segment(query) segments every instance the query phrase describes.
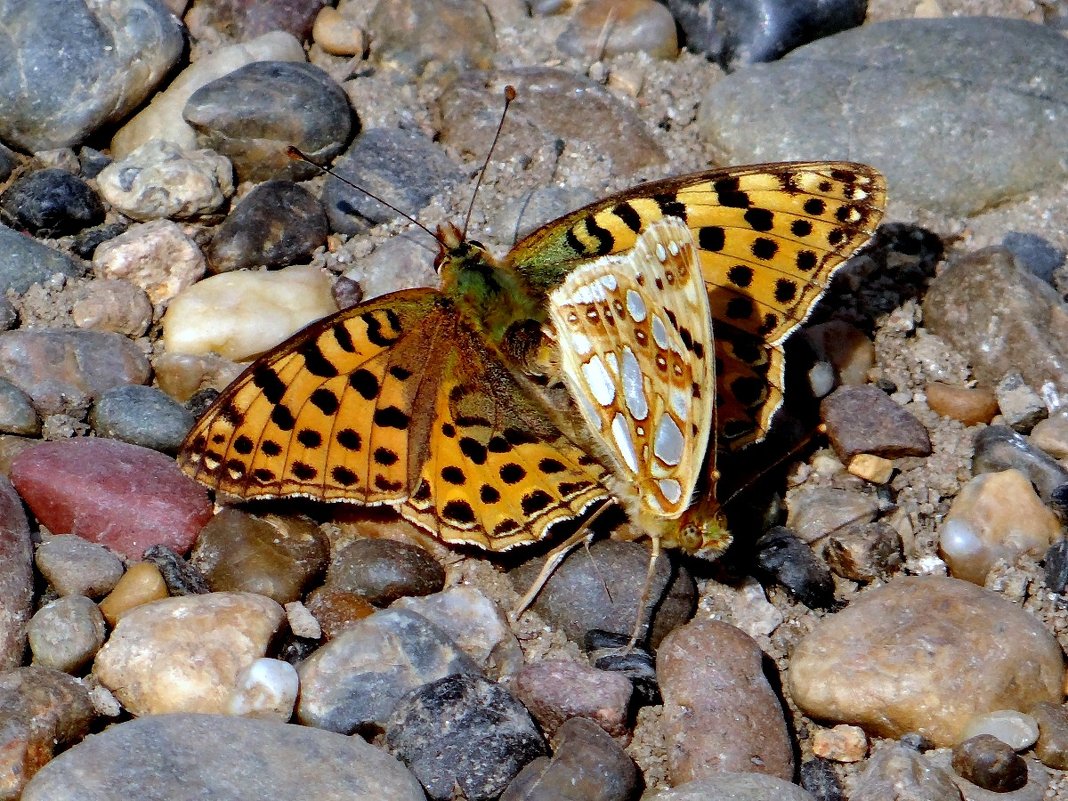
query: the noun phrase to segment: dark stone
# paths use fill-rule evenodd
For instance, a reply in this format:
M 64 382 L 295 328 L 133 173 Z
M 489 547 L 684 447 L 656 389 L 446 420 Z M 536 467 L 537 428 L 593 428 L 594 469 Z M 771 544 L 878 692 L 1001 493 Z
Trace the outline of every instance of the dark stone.
M 952 767 L 961 777 L 986 790 L 1001 793 L 1021 789 L 1028 781 L 1028 772 L 1026 762 L 1007 744 L 990 734 L 982 734 L 971 738 L 953 748 Z
M 731 72 L 747 64 L 774 61 L 795 48 L 812 41 L 863 24 L 867 8 L 867 0 L 716 0 L 668 0 L 668 5 L 685 35 L 687 48 L 703 54 Z
M 821 402 L 821 416 L 826 425 L 831 443 L 842 462 L 848 465 L 855 455 L 867 453 L 891 459 L 906 456 L 928 456 L 931 452 L 931 444 L 927 430 L 912 414 L 873 386 L 841 386 Z
M 1052 283 L 1054 271 L 1065 263 L 1067 253 L 1054 246 L 1042 237 L 1032 233 L 1011 231 L 1003 236 L 1002 245 L 1011 252 L 1017 263 L 1023 266 L 1035 276 L 1045 282 Z
M 33 547 L 29 526 L 22 502 L 7 478 L 0 478 L 0 671 L 22 665 L 26 644 L 26 628 L 33 610 Z
M 428 595 L 444 588 L 445 569 L 424 549 L 414 545 L 386 539 L 361 539 L 351 543 L 336 554 L 329 567 L 325 586 L 357 593 L 376 606 L 387 606 L 399 597 Z
M 0 292 L 11 290 L 18 294 L 23 294 L 33 284 L 42 283 L 55 274 L 73 277 L 80 275 L 84 270 L 82 265 L 68 256 L 4 225 L 0 225 L 0 253 L 4 253 L 4 258 L 0 260 Z
M 1057 594 L 1063 593 L 1068 585 L 1068 539 L 1058 539 L 1047 551 L 1044 557 L 1044 582 L 1048 589 Z
M 518 701 L 501 686 L 483 677 L 470 675 L 452 675 L 420 687 L 399 701 L 386 727 L 386 741 L 390 751 L 404 762 L 418 778 L 433 801 L 448 801 L 454 798 L 457 786 L 468 801 L 494 801 L 527 763 L 546 753 L 545 745 L 528 713 Z
M 92 408 L 89 419 L 91 426 L 98 435 L 123 441 L 171 454 L 175 454 L 195 420 L 192 414 L 176 401 L 155 387 L 131 384 L 110 389 L 101 394 Z
M 1016 469 L 1028 477 L 1044 501 L 1049 503 L 1058 488 L 1068 482 L 1068 470 L 1057 461 L 1040 449 L 1033 446 L 1029 440 L 1006 426 L 987 426 L 976 433 L 972 465 L 973 475 Z
M 831 762 L 821 758 L 814 758 L 802 763 L 800 770 L 800 785 L 811 794 L 818 801 L 848 801 L 843 788 Z
M 810 547 L 785 527 L 773 527 L 755 543 L 755 567 L 763 577 L 780 585 L 800 602 L 813 609 L 830 609 L 834 604 L 834 582 L 827 564 L 818 558 Z
M 184 20 L 194 38 L 201 41 L 222 38 L 226 42 L 245 42 L 274 31 L 286 31 L 303 42 L 307 42 L 310 38 L 313 23 L 316 16 L 325 3 L 320 0 L 196 0 L 186 13 Z
M 29 231 L 46 238 L 60 237 L 102 222 L 104 217 L 104 206 L 97 194 L 80 178 L 62 169 L 51 168 L 28 173 L 15 181 L 0 197 L 0 209 L 6 217 Z
M 71 250 L 78 256 L 89 261 L 99 245 L 116 237 L 128 230 L 128 226 L 123 223 L 110 223 L 85 230 L 76 236 L 71 245 Z
M 823 555 L 832 571 L 845 578 L 864 583 L 880 578 L 885 578 L 899 570 L 903 562 L 903 546 L 900 534 L 883 520 L 852 525 L 840 532 L 828 537 Z
M 289 181 L 273 180 L 261 184 L 248 193 L 217 229 L 205 252 L 210 269 L 215 273 L 250 267 L 262 266 L 277 268 L 310 260 L 314 250 L 325 244 L 328 233 L 327 217 L 319 200 L 302 187 Z
M 88 146 L 82 146 L 78 152 L 78 156 L 81 177 L 87 180 L 96 178 L 105 167 L 112 163 L 112 159 L 100 151 Z
M 463 174 L 439 145 L 422 135 L 411 131 L 375 128 L 362 132 L 334 168 L 337 175 L 385 200 L 407 214 L 414 216 L 437 194 L 462 180 Z M 332 229 L 337 232 L 351 234 L 364 232 L 373 225 L 400 218 L 398 213 L 336 177 L 330 175 L 325 182 L 323 200 Z
M 212 591 L 202 573 L 172 549 L 164 545 L 155 545 L 145 551 L 143 557 L 144 561 L 151 561 L 158 567 L 166 585 L 169 596 L 178 596 L 194 594 L 205 594 Z

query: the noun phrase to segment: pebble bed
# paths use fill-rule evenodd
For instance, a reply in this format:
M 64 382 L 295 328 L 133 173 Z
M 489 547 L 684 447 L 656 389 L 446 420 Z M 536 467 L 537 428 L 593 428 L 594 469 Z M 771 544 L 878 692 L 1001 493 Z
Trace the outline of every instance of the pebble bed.
M 392 0 L 322 3 L 116 0 L 104 16 L 75 0 L 5 9 L 0 87 L 0 707 L 0 801 L 115 801 L 136 798 L 578 801 L 1068 799 L 1068 715 L 1063 647 L 1068 643 L 1068 135 L 1068 18 L 1060 7 L 1013 0 L 769 2 L 761 20 L 728 3 L 639 0 Z M 436 285 L 434 241 L 395 212 L 284 152 L 290 144 L 433 228 L 463 218 L 511 83 L 519 92 L 474 202 L 470 234 L 500 254 L 534 226 L 641 181 L 723 165 L 795 159 L 849 159 L 871 163 L 888 177 L 889 210 L 870 246 L 847 265 L 789 348 L 787 400 L 769 440 L 718 463 L 735 545 L 717 564 L 661 558 L 652 579 L 653 610 L 646 647 L 626 650 L 648 565 L 647 543 L 605 537 L 569 556 L 518 621 L 506 616 L 539 569 L 545 544 L 496 557 L 436 543 L 390 512 L 293 500 L 224 507 L 178 470 L 173 457 L 195 418 L 248 361 L 319 317 L 392 290 Z

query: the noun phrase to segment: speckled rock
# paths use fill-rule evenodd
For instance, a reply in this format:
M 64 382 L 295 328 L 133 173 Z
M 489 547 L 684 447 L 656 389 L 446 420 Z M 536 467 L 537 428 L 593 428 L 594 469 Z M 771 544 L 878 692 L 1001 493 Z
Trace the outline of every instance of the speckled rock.
M 516 676 L 512 685 L 515 694 L 529 710 L 547 737 L 552 738 L 565 721 L 575 718 L 589 718 L 613 737 L 625 737 L 628 732 L 628 713 L 634 685 L 620 673 L 600 670 L 577 662 L 557 660 L 547 660 L 526 665 Z
M 858 454 L 869 453 L 888 458 L 907 456 L 928 456 L 931 452 L 931 443 L 926 429 L 913 415 L 892 400 L 882 391 L 870 386 L 842 386 L 821 402 L 821 417 L 826 425 L 831 443 L 840 459 L 847 464 Z
M 668 768 L 673 784 L 680 784 L 723 772 L 759 772 L 789 780 L 794 770 L 791 742 L 780 701 L 762 671 L 763 654 L 755 641 L 735 627 L 718 621 L 694 620 L 670 633 L 658 650 L 657 673 L 664 702 L 664 729 L 668 750 Z
M 200 529 L 211 517 L 211 504 L 204 489 L 181 473 L 173 460 L 157 452 L 125 443 L 102 439 L 78 439 L 42 443 L 19 454 L 12 463 L 11 481 L 39 521 L 55 534 L 71 533 L 105 545 L 129 558 L 136 559 L 151 545 L 166 544 L 182 554 L 188 550 Z
M 121 560 L 105 547 L 72 535 L 63 535 L 46 538 L 37 549 L 35 559 L 37 568 L 53 590 L 60 596 L 73 595 L 82 595 L 95 599 L 102 597 L 112 590 L 123 574 L 123 566 Z
M 205 259 L 196 243 L 176 224 L 168 220 L 155 221 L 131 226 L 127 231 L 97 247 L 93 256 L 94 271 L 98 277 L 125 279 L 143 289 L 153 303 L 160 304 L 168 301 L 201 278 L 206 270 Z
M 374 614 L 378 610 L 359 594 L 327 587 L 318 587 L 310 592 L 307 597 L 307 607 L 321 627 L 322 636 L 327 640 L 334 639 L 344 630 L 359 621 Z
M 193 415 L 182 406 L 157 388 L 137 385 L 129 385 L 111 389 L 105 392 L 98 398 L 91 411 L 89 421 L 93 429 L 98 435 L 126 442 L 170 454 L 176 453 L 194 421 Z
M 211 593 L 164 599 L 140 606 L 124 614 L 94 663 L 94 676 L 113 692 L 127 710 L 137 716 L 175 712 L 225 712 L 241 671 L 264 655 L 272 637 L 284 620 L 284 612 L 278 604 L 262 596 L 249 593 Z
M 66 254 L 47 246 L 4 225 L 0 225 L 0 248 L 7 256 L 0 264 L 0 288 L 6 292 L 9 288 L 20 294 L 25 292 L 32 284 L 46 281 L 51 276 L 57 274 L 68 276 L 80 275 L 83 271 L 80 263 Z
M 85 596 L 72 595 L 59 598 L 41 607 L 29 622 L 27 633 L 34 664 L 70 673 L 76 673 L 92 660 L 105 641 L 105 621 L 97 605 Z
M 147 294 L 140 288 L 125 280 L 98 279 L 82 285 L 80 296 L 71 306 L 71 319 L 77 327 L 115 333 L 129 337 L 141 337 L 147 332 L 154 319 L 153 306 Z
M 965 484 L 955 498 L 939 529 L 939 553 L 949 566 L 952 575 L 982 585 L 990 569 L 996 561 L 1004 559 L 1011 564 L 1021 555 L 1041 556 L 1055 540 L 1062 536 L 1062 526 L 1054 513 L 1044 505 L 1025 475 L 1017 470 L 1007 470 L 996 473 L 986 473 L 975 477 Z
M 204 354 L 211 352 L 232 360 L 246 360 L 269 349 L 308 324 L 338 309 L 332 295 L 329 274 L 317 268 L 297 266 L 271 272 L 242 271 L 217 275 L 203 280 L 178 295 L 172 302 L 163 320 L 163 344 L 168 353 Z
M 1043 626 L 1028 613 L 1000 597 L 961 580 L 930 576 L 900 578 L 860 596 L 844 610 L 825 618 L 794 648 L 788 677 L 793 698 L 805 713 L 820 719 L 858 724 L 874 735 L 896 737 L 908 732 L 920 732 L 937 745 L 953 745 L 974 714 L 999 709 L 1026 709 L 1036 703 L 1061 699 L 1064 670 L 1060 647 Z
M 910 798 L 934 801 L 956 801 L 962 797 L 953 782 L 950 771 L 932 764 L 917 751 L 899 744 L 894 744 L 877 751 L 865 765 L 849 801 L 885 801 L 889 798 Z
M 444 587 L 445 569 L 424 549 L 415 545 L 385 539 L 359 539 L 336 552 L 330 564 L 325 583 L 329 587 L 359 594 L 372 604 L 386 606 L 404 595 L 427 595 L 440 591 Z
M 33 581 L 33 547 L 28 522 L 19 497 L 6 478 L 0 478 L 0 670 L 17 667 L 22 664 L 26 643 L 26 626 L 31 616 L 34 592 Z
M 15 221 L 18 225 L 44 238 L 53 238 L 70 234 L 104 221 L 104 207 L 96 193 L 80 178 L 62 169 L 51 168 L 28 173 L 20 177 L 0 195 L 0 207 L 5 213 L 6 219 Z
M 386 726 L 386 741 L 390 751 L 407 764 L 420 781 L 433 801 L 451 801 L 457 786 L 468 801 L 494 801 L 525 764 L 546 752 L 544 741 L 523 706 L 501 686 L 481 676 L 469 675 L 451 675 L 422 686 L 399 700 Z
M 297 714 L 302 723 L 345 734 L 382 728 L 400 698 L 413 689 L 449 675 L 480 673 L 477 664 L 453 644 L 444 632 L 419 615 L 403 610 L 383 610 L 344 630 L 300 665 L 301 691 Z
M 811 743 L 813 753 L 816 757 L 837 762 L 859 762 L 867 755 L 868 741 L 864 731 L 860 727 L 842 724 L 829 728 L 819 728 L 812 732 Z
M 275 722 L 214 715 L 180 714 L 142 718 L 118 724 L 72 748 L 40 772 L 25 790 L 24 801 L 121 801 L 140 795 L 150 787 L 154 798 L 210 798 L 214 801 L 244 801 L 273 798 L 313 798 L 324 801 L 424 801 L 418 782 L 395 758 L 357 738 Z

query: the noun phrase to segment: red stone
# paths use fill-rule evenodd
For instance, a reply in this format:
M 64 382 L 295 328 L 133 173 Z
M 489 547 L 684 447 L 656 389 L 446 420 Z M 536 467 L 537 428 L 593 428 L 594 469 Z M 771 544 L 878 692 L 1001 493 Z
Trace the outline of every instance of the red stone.
M 199 531 L 212 516 L 212 506 L 205 489 L 181 473 L 173 459 L 155 451 L 110 439 L 82 438 L 62 441 L 45 442 L 21 452 L 12 462 L 11 481 L 38 520 L 54 534 L 73 534 L 104 545 L 129 558 L 139 560 L 146 549 L 161 543 L 184 555 L 190 549 Z

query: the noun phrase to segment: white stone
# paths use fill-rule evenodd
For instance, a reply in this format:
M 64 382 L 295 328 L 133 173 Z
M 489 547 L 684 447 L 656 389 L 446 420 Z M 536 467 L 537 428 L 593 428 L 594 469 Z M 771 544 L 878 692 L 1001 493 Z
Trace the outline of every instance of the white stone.
M 111 142 L 112 158 L 121 159 L 152 139 L 167 140 L 184 149 L 191 149 L 197 146 L 196 131 L 183 119 L 182 112 L 190 96 L 199 88 L 249 63 L 266 60 L 300 62 L 305 60 L 306 56 L 300 42 L 290 34 L 282 31 L 273 31 L 250 41 L 220 48 L 209 55 L 199 59 L 182 71 L 170 84 L 166 90 L 156 95 L 148 106 L 129 121 L 116 133 Z
M 1030 715 L 1014 710 L 998 710 L 974 717 L 969 721 L 962 735 L 963 740 L 983 734 L 990 734 L 1017 751 L 1023 751 L 1031 747 L 1038 739 L 1040 733 L 1038 722 Z
M 228 712 L 232 715 L 260 718 L 275 719 L 285 722 L 291 718 L 299 689 L 299 678 L 295 669 L 290 663 L 276 659 L 260 658 L 249 665 L 238 674 L 234 691 L 230 698 Z
M 183 151 L 174 144 L 161 140 L 150 140 L 123 159 L 107 166 L 97 177 L 100 193 L 117 211 L 141 221 L 172 217 L 179 219 L 192 218 L 219 210 L 233 192 L 233 171 L 228 159 L 210 149 Z
M 302 602 L 294 601 L 284 605 L 291 632 L 294 636 L 314 640 L 320 639 L 322 635 L 321 627 L 318 621 Z
M 199 247 L 178 225 L 168 220 L 157 220 L 152 222 L 134 225 L 124 233 L 98 246 L 93 256 L 93 268 L 97 276 L 106 279 L 125 279 L 143 289 L 154 304 L 165 303 L 201 278 L 206 270 L 206 261 Z
M 319 269 L 305 266 L 294 266 L 282 270 L 266 272 L 238 271 L 212 276 L 197 283 L 175 297 L 163 319 L 163 342 L 166 353 L 208 354 L 213 353 L 234 361 L 248 360 L 268 350 L 310 323 L 336 311 L 329 274 Z

